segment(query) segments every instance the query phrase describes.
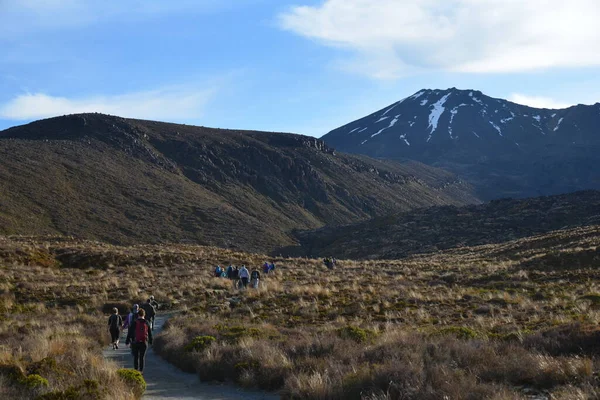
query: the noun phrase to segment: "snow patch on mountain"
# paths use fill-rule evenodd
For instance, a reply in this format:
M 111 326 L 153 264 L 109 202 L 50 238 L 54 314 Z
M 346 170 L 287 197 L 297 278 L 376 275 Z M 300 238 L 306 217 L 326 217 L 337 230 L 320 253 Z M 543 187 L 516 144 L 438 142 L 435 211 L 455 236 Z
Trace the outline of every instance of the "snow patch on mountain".
M 558 121 L 556 126 L 554 127 L 553 131 L 557 131 L 559 128 L 564 118 L 562 116 Z
M 406 138 L 406 134 L 403 134 L 398 137 L 403 140 L 409 147 L 410 145 L 410 144 Z
M 435 103 L 431 105 L 432 109 L 429 116 L 429 124 L 428 128 L 432 128 L 426 142 L 429 142 L 431 138 L 433 133 L 437 128 L 438 123 L 441 116 L 445 110 L 444 105 L 446 101 L 451 94 L 452 93 L 448 93 Z
M 383 131 L 392 127 L 396 124 L 400 115 L 400 114 L 396 116 L 395 116 L 387 127 L 380 129 L 379 131 L 372 135 L 370 136 L 372 137 L 376 136 L 383 132 Z M 388 118 L 387 116 L 386 118 Z
M 505 123 L 510 121 L 514 119 L 514 115 L 513 117 L 509 117 L 501 119 L 500 120 L 501 123 L 505 124 Z
M 477 138 L 481 138 L 480 137 L 476 132 L 472 131 L 472 132 Z
M 421 101 L 420 104 L 422 106 L 426 105 L 427 104 L 429 100 L 427 99 L 425 99 Z
M 540 115 L 537 115 L 533 116 L 534 119 L 538 121 L 538 123 L 541 122 L 541 117 Z
M 354 129 L 347 133 L 350 134 L 362 128 L 360 127 L 358 127 Z
M 405 101 L 408 97 L 397 102 L 390 107 L 381 114 L 382 118 L 384 116 L 390 111 Z
M 357 132 L 360 133 L 368 129 L 368 127 L 366 127 L 362 129 Z
M 362 141 L 361 144 L 362 145 L 363 145 L 369 140 L 367 139 L 366 139 Z
M 408 98 L 412 99 L 417 99 L 422 96 L 425 92 L 426 91 L 420 91 L 418 92 Z
M 489 121 L 490 125 L 495 129 L 497 130 L 499 135 L 502 136 L 503 136 L 502 132 L 500 127 L 493 122 L 491 121 Z
M 383 117 L 382 117 L 378 120 L 374 123 L 378 123 L 384 120 L 389 118 L 389 116 L 385 116 Z

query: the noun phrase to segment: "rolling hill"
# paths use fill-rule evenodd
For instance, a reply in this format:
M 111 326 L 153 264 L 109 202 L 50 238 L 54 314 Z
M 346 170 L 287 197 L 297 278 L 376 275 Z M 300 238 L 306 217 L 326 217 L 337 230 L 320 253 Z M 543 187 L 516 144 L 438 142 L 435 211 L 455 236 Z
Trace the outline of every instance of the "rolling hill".
M 427 206 L 448 204 L 459 205 L 478 202 L 469 185 L 449 173 L 417 163 L 400 163 L 338 153 L 316 138 L 291 134 L 226 130 L 129 119 L 99 114 L 79 114 L 42 120 L 0 132 L 0 234 L 69 235 L 121 244 L 144 243 L 187 242 L 252 251 L 269 251 L 276 247 L 294 244 L 291 230 L 352 223 L 373 217 Z

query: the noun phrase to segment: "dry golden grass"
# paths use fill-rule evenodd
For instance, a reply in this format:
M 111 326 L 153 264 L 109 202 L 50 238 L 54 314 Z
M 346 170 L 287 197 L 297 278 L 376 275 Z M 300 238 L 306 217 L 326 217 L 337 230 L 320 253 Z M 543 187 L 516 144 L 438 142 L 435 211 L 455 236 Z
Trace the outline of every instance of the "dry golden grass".
M 120 305 L 123 309 L 153 293 L 164 306 L 185 310 L 182 316 L 172 320 L 164 334 L 156 340 L 156 348 L 166 358 L 188 371 L 197 371 L 203 380 L 233 380 L 243 385 L 278 390 L 287 398 L 357 398 L 382 399 L 526 398 L 527 391 L 563 398 L 597 395 L 598 355 L 600 344 L 598 300 L 600 227 L 590 227 L 563 231 L 504 244 L 461 249 L 391 261 L 340 261 L 337 268 L 330 272 L 319 260 L 277 258 L 277 272 L 264 277 L 259 290 L 237 291 L 227 279 L 211 277 L 214 265 L 241 264 L 260 268 L 266 257 L 215 248 L 184 245 L 118 247 L 100 243 L 61 239 L 0 238 L 0 308 L 9 315 L 70 312 L 79 315 Z M 215 343 L 188 353 L 186 348 L 196 336 L 215 336 Z M 48 343 L 41 336 L 26 351 L 44 353 Z

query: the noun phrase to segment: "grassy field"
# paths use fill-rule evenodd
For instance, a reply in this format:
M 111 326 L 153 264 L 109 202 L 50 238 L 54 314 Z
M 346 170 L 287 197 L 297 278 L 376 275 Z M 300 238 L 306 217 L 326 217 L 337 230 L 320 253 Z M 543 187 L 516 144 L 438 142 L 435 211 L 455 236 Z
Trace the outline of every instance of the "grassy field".
M 155 341 L 155 350 L 184 370 L 197 372 L 201 379 L 233 381 L 241 385 L 279 391 L 284 398 L 395 399 L 509 399 L 532 398 L 583 399 L 599 397 L 600 312 L 595 308 L 600 305 L 600 226 L 554 232 L 503 244 L 473 247 L 391 261 L 340 261 L 335 271 L 328 270 L 318 259 L 275 259 L 277 271 L 264 279 L 259 290 L 237 291 L 227 279 L 211 277 L 215 264 L 261 266 L 266 257 L 214 248 L 183 245 L 121 247 L 62 238 L 0 238 L 0 296 L 2 307 L 2 393 L 12 393 L 26 384 L 6 371 L 15 366 L 27 376 L 38 375 L 49 382 L 27 389 L 38 395 L 75 386 L 83 394 L 89 388 L 95 398 L 126 398 L 134 394 L 99 356 L 100 345 L 108 340 L 100 314 L 116 304 L 122 309 L 153 294 L 168 308 L 184 310 Z M 49 372 L 31 368 L 49 357 L 57 360 Z M 53 342 L 68 341 L 67 351 Z M 107 393 L 118 386 L 119 394 Z M 120 382 L 109 387 L 105 382 Z

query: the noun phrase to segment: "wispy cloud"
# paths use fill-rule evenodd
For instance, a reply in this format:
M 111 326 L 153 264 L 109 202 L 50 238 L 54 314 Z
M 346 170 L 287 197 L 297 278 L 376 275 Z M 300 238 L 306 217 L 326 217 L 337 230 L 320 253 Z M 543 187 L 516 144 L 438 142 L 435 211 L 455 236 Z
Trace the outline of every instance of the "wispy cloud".
M 566 108 L 572 105 L 568 103 L 559 101 L 548 97 L 538 96 L 532 96 L 516 93 L 510 94 L 509 100 L 516 103 L 533 107 L 538 108 L 559 109 Z
M 17 38 L 24 33 L 36 33 L 41 31 L 80 28 L 95 23 L 120 20 L 127 21 L 138 20 L 151 17 L 194 12 L 199 13 L 212 12 L 231 5 L 233 0 L 182 0 L 174 1 L 152 0 L 105 0 L 101 1 L 93 0 L 0 0 L 0 38 L 13 37 Z
M 353 55 L 345 61 L 346 68 L 364 73 L 375 78 L 394 78 L 423 69 L 481 73 L 516 72 L 558 67 L 600 66 L 600 53 L 594 50 L 600 42 L 600 3 L 596 0 L 454 0 L 378 0 L 375 5 L 372 0 L 325 0 L 320 6 L 297 6 L 280 15 L 279 20 L 281 27 L 326 45 L 350 51 Z
M 211 89 L 195 90 L 179 87 L 171 87 L 155 90 L 105 96 L 91 96 L 79 98 L 71 98 L 55 96 L 42 93 L 22 94 L 0 106 L 0 118 L 12 120 L 28 120 L 68 114 L 90 112 L 98 112 L 134 118 L 151 119 L 174 121 L 193 120 L 201 117 L 205 106 L 215 91 Z

